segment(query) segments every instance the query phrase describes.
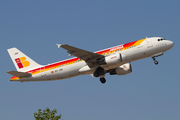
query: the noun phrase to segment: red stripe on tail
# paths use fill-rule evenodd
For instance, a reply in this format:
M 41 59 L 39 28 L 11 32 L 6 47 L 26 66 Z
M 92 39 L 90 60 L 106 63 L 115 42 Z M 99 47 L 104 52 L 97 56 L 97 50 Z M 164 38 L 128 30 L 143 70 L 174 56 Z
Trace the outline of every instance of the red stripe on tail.
M 16 62 L 19 68 L 19 69 L 23 68 L 23 64 L 22 64 L 20 59 L 18 58 L 14 60 L 16 61 Z

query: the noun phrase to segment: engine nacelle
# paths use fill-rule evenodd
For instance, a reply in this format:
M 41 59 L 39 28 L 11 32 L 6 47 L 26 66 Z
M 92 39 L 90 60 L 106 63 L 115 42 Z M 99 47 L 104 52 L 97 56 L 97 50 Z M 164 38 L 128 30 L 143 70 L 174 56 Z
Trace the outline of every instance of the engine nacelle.
M 126 60 L 126 56 L 120 53 L 117 53 L 107 56 L 102 60 L 102 59 L 98 61 L 100 61 L 99 64 L 102 65 L 106 64 L 110 65 L 115 64 L 122 62 L 124 62 Z
M 116 68 L 112 71 L 111 70 L 110 75 L 124 75 L 128 74 L 132 72 L 132 68 L 130 63 L 125 63 L 127 64 L 123 64 L 123 65 Z

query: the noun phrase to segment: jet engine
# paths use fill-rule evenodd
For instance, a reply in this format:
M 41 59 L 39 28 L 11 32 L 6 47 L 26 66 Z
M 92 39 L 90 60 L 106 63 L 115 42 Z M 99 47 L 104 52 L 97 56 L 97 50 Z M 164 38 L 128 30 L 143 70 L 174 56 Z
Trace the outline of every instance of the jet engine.
M 125 63 L 127 64 L 123 64 L 123 65 L 118 67 L 114 69 L 110 72 L 110 75 L 124 75 L 128 74 L 132 72 L 132 68 L 130 63 Z
M 105 57 L 102 59 L 102 58 L 97 60 L 100 65 L 105 65 L 106 64 L 110 65 L 115 64 L 122 62 L 124 62 L 126 60 L 126 56 L 120 53 L 114 53 L 116 54 L 109 55 Z

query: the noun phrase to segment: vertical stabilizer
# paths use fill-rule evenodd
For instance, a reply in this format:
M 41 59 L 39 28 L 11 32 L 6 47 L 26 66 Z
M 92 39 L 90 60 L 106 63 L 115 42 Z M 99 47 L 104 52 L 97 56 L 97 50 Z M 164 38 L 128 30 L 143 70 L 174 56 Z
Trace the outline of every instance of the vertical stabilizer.
M 34 69 L 40 67 L 42 67 L 42 65 L 40 65 L 27 56 L 19 50 L 16 48 L 11 48 L 7 50 L 17 70 L 18 71 L 22 72 L 26 72 L 26 71 Z

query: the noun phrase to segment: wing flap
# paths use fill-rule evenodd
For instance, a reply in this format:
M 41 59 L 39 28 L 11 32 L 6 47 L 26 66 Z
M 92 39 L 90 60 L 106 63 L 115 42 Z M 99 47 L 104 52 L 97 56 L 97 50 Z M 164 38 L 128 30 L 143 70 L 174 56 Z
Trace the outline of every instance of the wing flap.
M 32 74 L 30 73 L 21 72 L 13 71 L 9 71 L 6 73 L 8 73 L 14 76 L 19 77 L 28 77 Z

